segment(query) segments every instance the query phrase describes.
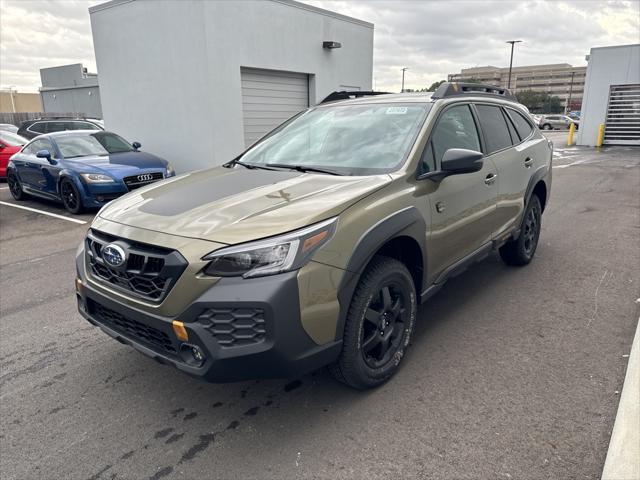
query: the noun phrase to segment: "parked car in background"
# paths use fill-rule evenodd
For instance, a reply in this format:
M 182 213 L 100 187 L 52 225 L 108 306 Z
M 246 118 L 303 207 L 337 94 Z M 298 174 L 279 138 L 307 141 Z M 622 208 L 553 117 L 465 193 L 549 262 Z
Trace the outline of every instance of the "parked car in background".
M 5 131 L 13 133 L 17 133 L 19 128 L 12 124 L 0 124 L 0 131 Z
M 69 212 L 76 214 L 87 208 L 99 208 L 114 199 L 135 189 L 174 175 L 174 170 L 166 160 L 138 150 L 142 146 L 137 142 L 131 144 L 113 132 L 101 131 L 72 131 L 41 135 L 23 147 L 21 151 L 13 156 L 7 168 L 7 179 L 12 196 L 17 200 L 22 200 L 26 194 L 62 202 Z
M 5 178 L 7 166 L 10 159 L 15 153 L 19 152 L 24 145 L 29 142 L 28 140 L 14 133 L 8 131 L 0 130 L 0 178 Z
M 72 130 L 104 130 L 104 126 L 96 120 L 85 119 L 81 118 L 42 118 L 23 122 L 18 130 L 18 134 L 28 139 L 34 138 L 38 135 Z
M 566 115 L 545 115 L 540 119 L 539 127 L 544 130 L 561 129 L 570 129 L 571 124 L 575 124 L 577 130 L 579 126 L 579 121 L 574 119 Z

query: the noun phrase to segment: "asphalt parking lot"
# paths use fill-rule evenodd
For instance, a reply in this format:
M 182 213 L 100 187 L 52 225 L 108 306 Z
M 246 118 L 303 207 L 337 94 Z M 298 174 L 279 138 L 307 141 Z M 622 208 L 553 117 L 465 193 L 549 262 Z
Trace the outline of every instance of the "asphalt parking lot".
M 299 379 L 206 385 L 159 364 L 118 343 L 84 321 L 76 311 L 74 253 L 88 226 L 0 203 L 0 453 L 0 476 L 4 479 L 117 479 L 162 478 L 279 479 L 298 478 L 547 479 L 600 478 L 639 312 L 640 282 L 640 149 L 616 146 L 601 150 L 561 146 L 567 132 L 550 133 L 557 145 L 552 191 L 535 260 L 526 268 L 508 268 L 494 255 L 453 280 L 420 310 L 417 330 L 403 368 L 393 380 L 372 392 L 355 392 L 334 382 L 324 370 Z M 19 204 L 65 216 L 65 211 L 56 205 L 28 200 Z M 5 183 L 0 185 L 0 201 L 13 204 Z M 89 222 L 91 214 L 73 218 Z

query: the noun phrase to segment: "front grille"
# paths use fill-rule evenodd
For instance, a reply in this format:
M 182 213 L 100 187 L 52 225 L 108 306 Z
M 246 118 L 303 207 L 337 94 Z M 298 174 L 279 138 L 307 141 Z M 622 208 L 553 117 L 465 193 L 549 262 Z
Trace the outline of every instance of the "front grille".
M 266 336 L 266 326 L 264 310 L 257 308 L 211 308 L 204 311 L 197 317 L 197 321 L 204 326 L 210 335 L 216 339 L 219 345 L 226 347 L 248 345 L 263 342 Z
M 176 351 L 168 334 L 162 331 L 127 317 L 88 298 L 87 303 L 90 314 L 100 323 L 138 342 L 146 345 L 166 354 L 175 355 Z
M 128 189 L 131 190 L 144 186 L 162 179 L 164 178 L 164 174 L 161 172 L 154 172 L 152 173 L 145 173 L 137 175 L 127 177 L 123 178 L 123 180 Z
M 164 248 L 139 243 L 105 234 L 91 229 L 86 239 L 86 248 L 88 264 L 93 277 L 111 286 L 129 293 L 134 296 L 155 302 L 162 301 L 187 266 L 186 260 L 176 251 Z M 118 245 L 127 253 L 127 259 L 124 265 L 117 267 L 113 267 L 107 264 L 102 255 L 103 248 L 112 243 Z

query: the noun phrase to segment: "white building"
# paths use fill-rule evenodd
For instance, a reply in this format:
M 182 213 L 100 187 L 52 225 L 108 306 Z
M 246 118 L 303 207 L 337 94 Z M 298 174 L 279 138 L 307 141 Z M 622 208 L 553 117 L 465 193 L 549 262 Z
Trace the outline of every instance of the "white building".
M 630 45 L 592 48 L 588 57 L 588 65 L 581 112 L 581 120 L 577 138 L 577 145 L 596 146 L 599 125 L 605 123 L 605 144 L 617 144 L 640 145 L 640 44 Z
M 141 141 L 143 149 L 171 160 L 178 172 L 217 165 L 230 160 L 261 136 L 297 112 L 320 101 L 335 90 L 371 90 L 373 51 L 373 24 L 289 0 L 249 1 L 210 1 L 192 0 L 176 1 L 114 0 L 89 9 L 98 71 L 104 120 L 108 129 L 121 134 L 131 141 Z M 328 48 L 327 42 L 338 42 L 340 48 Z

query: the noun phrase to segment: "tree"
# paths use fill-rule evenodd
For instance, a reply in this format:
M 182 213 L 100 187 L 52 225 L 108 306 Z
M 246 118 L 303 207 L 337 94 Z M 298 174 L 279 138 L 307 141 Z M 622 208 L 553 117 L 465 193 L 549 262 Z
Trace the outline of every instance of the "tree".
M 431 84 L 431 85 L 428 89 L 424 89 L 421 91 L 433 92 L 442 84 L 446 82 L 446 80 L 440 80 L 442 81 L 437 81 Z
M 541 92 L 530 90 L 524 90 L 516 94 L 518 101 L 527 107 L 531 113 L 562 113 L 563 109 L 560 98 L 556 96 L 553 96 L 545 92 Z

